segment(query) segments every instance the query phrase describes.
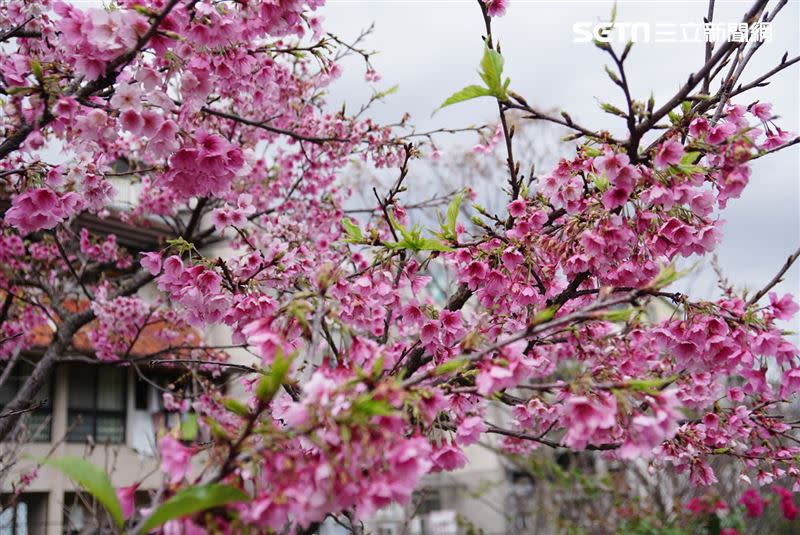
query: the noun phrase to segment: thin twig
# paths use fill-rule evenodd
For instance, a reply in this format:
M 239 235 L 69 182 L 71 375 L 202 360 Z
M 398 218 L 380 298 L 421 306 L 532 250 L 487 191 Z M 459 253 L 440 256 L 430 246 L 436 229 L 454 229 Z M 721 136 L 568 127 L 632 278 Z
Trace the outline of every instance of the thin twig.
M 756 293 L 747 301 L 746 306 L 750 307 L 758 301 L 772 289 L 776 285 L 781 281 L 783 276 L 800 256 L 800 247 L 794 253 L 789 256 L 782 267 L 772 280 L 769 281 L 766 286 Z

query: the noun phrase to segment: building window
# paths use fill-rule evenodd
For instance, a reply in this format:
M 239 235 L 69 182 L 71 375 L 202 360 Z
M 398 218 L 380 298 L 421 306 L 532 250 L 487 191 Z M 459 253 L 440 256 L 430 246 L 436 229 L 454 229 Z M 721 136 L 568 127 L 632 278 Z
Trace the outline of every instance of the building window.
M 23 493 L 18 495 L 0 494 L 0 501 L 5 507 L 0 513 L 0 535 L 35 535 L 45 533 L 47 528 L 47 503 L 48 493 Z
M 434 488 L 425 488 L 414 492 L 414 503 L 416 503 L 416 513 L 422 515 L 436 511 L 441 510 L 443 507 L 442 493 L 440 489 Z
M 123 443 L 125 439 L 126 407 L 126 370 L 118 367 L 97 365 L 78 365 L 69 367 L 68 402 L 68 433 L 67 440 L 71 442 L 85 442 L 89 436 L 97 443 Z
M 30 440 L 36 442 L 49 442 L 51 438 L 51 402 L 52 394 L 51 383 L 49 377 L 34 399 L 32 405 L 35 409 L 27 413 L 27 429 L 30 434 Z M 0 387 L 0 413 L 4 412 L 5 405 L 12 401 L 34 369 L 36 363 L 20 358 L 3 383 Z M 0 366 L 0 377 L 4 374 L 6 363 Z
M 4 509 L 0 514 L 0 534 L 5 535 L 20 535 L 27 534 L 28 530 L 28 509 L 26 503 L 22 502 L 13 507 Z

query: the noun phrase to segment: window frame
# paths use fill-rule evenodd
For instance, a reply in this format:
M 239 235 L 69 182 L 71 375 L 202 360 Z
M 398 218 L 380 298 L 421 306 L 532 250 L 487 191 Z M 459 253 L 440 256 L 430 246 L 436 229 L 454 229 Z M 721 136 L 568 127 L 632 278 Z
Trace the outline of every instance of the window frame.
M 75 420 L 73 417 L 81 416 L 86 423 L 87 418 L 91 418 L 92 424 L 91 436 L 97 444 L 127 444 L 128 386 L 128 376 L 127 369 L 112 365 L 88 364 L 85 369 L 91 369 L 93 374 L 94 394 L 93 407 L 89 408 L 71 407 L 70 402 L 69 389 L 71 388 L 70 373 L 79 368 L 85 367 L 80 365 L 67 366 L 67 381 L 68 385 L 67 398 L 67 426 L 68 430 Z M 100 369 L 105 366 L 118 372 L 122 375 L 122 391 L 123 407 L 118 410 L 98 408 L 100 392 L 99 381 Z M 100 441 L 97 437 L 98 421 L 101 417 L 120 418 L 122 423 L 122 434 L 120 440 L 111 441 L 107 440 Z M 86 442 L 86 436 L 80 437 L 75 437 L 68 431 L 66 437 L 66 443 L 82 443 Z

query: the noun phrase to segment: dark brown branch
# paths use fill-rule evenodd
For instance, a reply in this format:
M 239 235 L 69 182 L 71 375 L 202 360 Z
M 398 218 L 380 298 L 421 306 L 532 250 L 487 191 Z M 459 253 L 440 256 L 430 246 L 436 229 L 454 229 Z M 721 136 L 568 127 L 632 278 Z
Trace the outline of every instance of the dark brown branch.
M 781 281 L 783 276 L 800 256 L 800 247 L 794 253 L 789 256 L 784 264 L 777 274 L 765 286 L 748 300 L 746 304 L 747 307 L 751 306 L 760 300 L 765 295 L 776 285 Z
M 686 83 L 663 105 L 649 115 L 647 119 L 637 126 L 636 133 L 636 142 L 637 146 L 640 138 L 658 122 L 683 101 L 690 93 L 732 49 L 741 47 L 742 43 L 728 41 L 723 44 L 699 70 L 690 75 Z M 755 21 L 768 2 L 768 0 L 757 0 L 741 20 L 749 24 Z
M 205 360 L 199 359 L 156 359 L 148 361 L 149 365 L 162 364 L 186 365 L 190 364 L 216 366 L 230 368 L 249 373 L 262 374 L 265 372 L 254 367 L 238 364 Z
M 62 258 L 68 269 L 75 279 L 77 283 L 81 288 L 85 296 L 91 300 L 95 298 L 85 285 L 81 278 L 75 270 L 70 261 L 67 253 L 57 235 L 55 229 L 52 234 L 58 250 Z
M 8 417 L 21 415 L 21 414 L 34 411 L 42 407 L 46 404 L 46 401 L 40 401 L 30 405 L 26 407 L 15 410 L 5 412 L 0 414 L 0 418 L 8 418 Z
M 714 14 L 715 0 L 709 0 L 708 11 L 703 23 L 709 24 L 713 22 Z M 711 60 L 714 44 L 709 38 L 705 45 L 705 63 L 707 64 Z M 705 76 L 702 88 L 702 93 L 707 95 L 710 89 L 711 77 L 709 72 Z
M 29 18 L 18 25 L 0 34 L 0 42 L 4 42 L 13 38 L 37 38 L 42 36 L 41 32 L 35 31 L 27 31 L 22 29 L 35 18 L 31 15 Z
M 249 126 L 265 130 L 273 133 L 287 136 L 297 140 L 320 144 L 332 142 L 345 142 L 349 140 L 335 137 L 320 137 L 303 135 L 293 131 L 275 127 L 263 122 L 253 121 L 236 115 L 213 109 L 204 106 L 200 109 L 204 113 L 233 121 Z
M 417 346 L 409 355 L 407 364 L 403 369 L 403 377 L 409 377 L 419 369 L 430 361 L 430 357 L 424 357 L 425 349 L 421 346 Z M 451 295 L 446 304 L 445 309 L 451 311 L 460 310 L 467 302 L 473 293 L 466 284 L 460 284 L 455 293 Z
M 505 102 L 504 107 L 512 109 L 516 109 L 529 113 L 524 118 L 535 120 L 541 120 L 563 126 L 575 131 L 589 138 L 596 139 L 601 139 L 610 143 L 620 145 L 624 143 L 616 139 L 604 132 L 596 132 L 573 122 L 570 116 L 566 115 L 570 119 L 561 118 L 544 113 L 533 108 L 518 95 L 512 92 L 508 93 L 518 102 Z

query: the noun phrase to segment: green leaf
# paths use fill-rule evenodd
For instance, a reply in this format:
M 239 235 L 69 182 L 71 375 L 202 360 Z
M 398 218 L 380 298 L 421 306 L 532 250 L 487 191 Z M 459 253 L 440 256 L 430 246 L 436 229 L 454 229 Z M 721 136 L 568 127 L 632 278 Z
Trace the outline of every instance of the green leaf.
M 706 525 L 707 535 L 719 535 L 721 532 L 721 521 L 719 517 L 715 514 L 709 514 Z
M 40 61 L 36 58 L 32 58 L 30 61 L 31 70 L 35 77 L 37 81 L 42 82 L 43 78 L 43 74 L 42 67 Z
M 26 93 L 32 94 L 39 90 L 35 87 L 26 86 L 24 87 L 11 87 L 5 89 L 6 94 L 10 96 L 23 94 Z
M 443 230 L 443 235 L 452 241 L 456 241 L 457 239 L 456 229 L 457 219 L 459 214 L 460 206 L 464 197 L 464 192 L 457 194 L 448 206 L 446 216 L 445 224 Z
M 553 305 L 538 312 L 534 317 L 532 324 L 536 325 L 547 322 L 553 319 L 558 311 L 560 307 L 557 305 Z
M 224 398 L 221 402 L 224 407 L 235 414 L 241 417 L 245 417 L 249 414 L 249 410 L 247 406 L 242 402 L 232 398 Z
M 178 237 L 180 238 L 166 240 L 166 243 L 170 246 L 176 249 L 177 252 L 182 254 L 187 252 L 196 251 L 193 243 L 189 242 L 182 237 Z
M 418 250 L 423 251 L 429 251 L 448 252 L 453 250 L 453 249 L 440 241 L 435 239 L 429 238 L 424 238 L 419 242 L 418 246 Z
M 600 176 L 595 176 L 593 182 L 598 191 L 603 192 L 607 190 L 610 186 L 610 183 L 607 177 L 604 174 Z
M 600 103 L 601 109 L 607 113 L 622 117 L 627 117 L 626 113 L 609 103 Z
M 145 533 L 164 524 L 169 521 L 191 515 L 201 511 L 229 504 L 248 500 L 249 496 L 239 489 L 225 485 L 215 484 L 190 487 L 182 490 L 158 507 L 145 521 L 141 527 L 140 533 Z
M 668 116 L 672 124 L 675 125 L 679 124 L 681 121 L 681 117 L 677 112 L 671 111 L 669 113 L 668 111 Z
M 181 421 L 180 426 L 180 439 L 186 441 L 194 441 L 197 437 L 199 432 L 198 419 L 196 412 L 187 412 Z
M 643 392 L 653 395 L 658 394 L 658 392 L 666 386 L 674 382 L 678 378 L 674 375 L 666 378 L 663 378 L 632 380 L 627 381 L 627 387 L 632 390 Z
M 484 54 L 480 64 L 481 68 L 480 74 L 481 78 L 493 95 L 500 99 L 506 99 L 505 91 L 506 87 L 502 80 L 502 74 L 504 63 L 504 59 L 501 54 L 487 46 L 484 49 Z
M 704 167 L 696 165 L 688 165 L 678 164 L 675 168 L 679 172 L 678 174 L 688 175 L 699 174 L 703 174 L 706 170 Z M 669 169 L 672 170 L 672 167 Z
M 365 396 L 353 401 L 352 410 L 354 414 L 368 416 L 387 416 L 395 414 L 396 411 L 388 401 L 384 400 L 376 400 Z
M 630 320 L 634 314 L 640 310 L 634 307 L 629 307 L 603 312 L 601 315 L 602 319 L 612 322 L 626 322 Z
M 102 469 L 83 459 L 76 457 L 65 457 L 57 459 L 45 459 L 40 461 L 44 464 L 50 466 L 60 471 L 69 477 L 82 488 L 89 493 L 104 506 L 118 526 L 122 526 L 124 522 L 122 508 L 112 484 L 108 476 Z
M 684 154 L 679 163 L 683 165 L 688 165 L 690 166 L 695 164 L 701 157 L 702 153 L 698 151 L 692 151 Z
M 608 65 L 604 66 L 605 71 L 611 80 L 616 84 L 620 84 L 621 82 L 618 76 L 610 69 Z
M 380 377 L 384 369 L 385 357 L 381 356 L 374 361 L 372 368 L 372 377 L 376 379 Z
M 341 224 L 346 233 L 348 237 L 346 241 L 352 243 L 359 243 L 363 240 L 363 236 L 360 227 L 349 218 L 346 217 L 342 219 Z
M 399 88 L 399 85 L 395 85 L 385 90 L 377 92 L 373 94 L 372 98 L 375 100 L 381 99 L 385 97 L 393 94 L 397 92 Z
M 209 427 L 212 435 L 216 438 L 220 439 L 223 441 L 230 441 L 231 437 L 218 421 L 207 416 L 204 420 Z
M 137 4 L 133 6 L 133 9 L 139 13 L 146 16 L 150 16 L 155 15 L 153 11 L 143 6 Z
M 436 367 L 433 371 L 433 375 L 439 376 L 458 371 L 468 365 L 469 361 L 465 359 L 455 359 L 446 362 Z
M 674 264 L 663 265 L 658 275 L 650 282 L 649 287 L 655 289 L 663 288 L 671 284 L 686 274 L 687 274 L 687 271 L 681 271 L 677 270 Z
M 437 109 L 440 109 L 458 103 L 476 98 L 486 96 L 491 96 L 492 92 L 488 89 L 477 85 L 470 85 L 458 91 L 445 100 L 442 105 Z
M 502 74 L 504 62 L 504 58 L 496 51 L 485 46 L 483 55 L 480 65 L 479 74 L 486 86 L 470 85 L 455 93 L 448 98 L 438 109 L 457 103 L 484 96 L 493 96 L 500 100 L 506 100 L 510 79 L 502 80 Z
M 276 351 L 274 359 L 269 373 L 260 379 L 256 387 L 255 391 L 257 398 L 263 402 L 269 402 L 284 382 L 288 374 L 291 363 L 291 356 L 287 359 L 283 354 L 279 347 Z

